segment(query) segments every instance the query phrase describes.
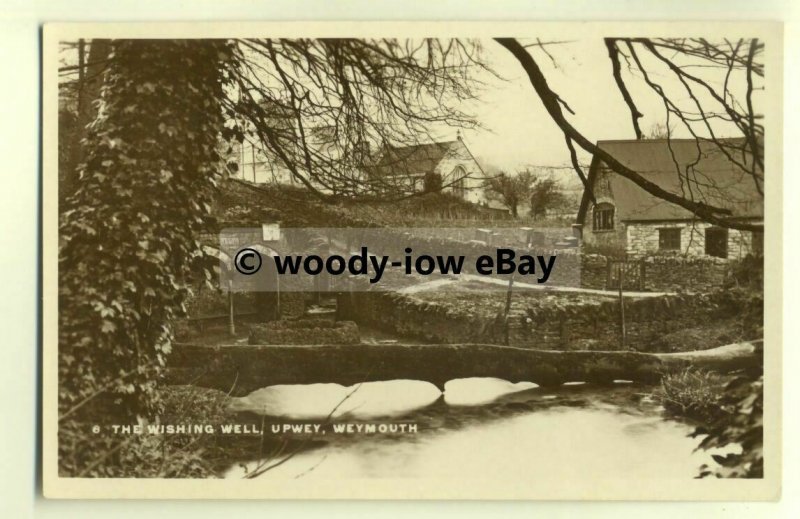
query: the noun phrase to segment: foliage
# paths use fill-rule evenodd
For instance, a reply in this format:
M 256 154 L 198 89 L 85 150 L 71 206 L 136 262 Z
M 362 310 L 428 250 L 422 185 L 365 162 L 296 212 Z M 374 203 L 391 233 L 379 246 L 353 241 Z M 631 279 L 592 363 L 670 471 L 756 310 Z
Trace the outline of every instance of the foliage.
M 79 181 L 80 165 L 85 158 L 85 153 L 81 146 L 81 140 L 84 136 L 83 130 L 97 116 L 97 103 L 93 102 L 99 98 L 103 77 L 110 50 L 110 40 L 94 39 L 90 43 L 80 38 L 77 42 L 61 42 L 61 46 L 70 48 L 77 53 L 77 65 L 64 72 L 75 76 L 74 80 L 60 81 L 59 87 L 59 201 L 62 206 L 67 197 L 73 194 Z
M 743 373 L 731 379 L 708 372 L 688 368 L 678 372 L 665 374 L 656 395 L 668 410 L 678 415 L 689 417 L 703 422 L 692 433 L 693 437 L 704 436 L 697 448 L 702 450 L 727 449 L 737 446 L 741 448 L 740 452 L 733 451 L 726 454 L 711 454 L 717 466 L 702 465 L 698 477 L 714 476 L 720 478 L 763 478 L 763 375 L 755 376 L 751 373 Z
M 764 463 L 763 456 L 763 375 L 755 376 L 744 374 L 735 378 L 728 383 L 722 396 L 719 401 L 722 411 L 709 425 L 695 429 L 694 436 L 707 435 L 702 440 L 698 448 L 706 450 L 737 445 L 741 447 L 741 453 L 715 454 L 711 456 L 719 466 L 702 465 L 699 477 L 714 476 L 720 478 L 763 478 Z
M 471 217 L 480 218 L 486 215 L 484 208 L 471 203 L 451 193 L 429 193 L 422 196 L 407 199 L 390 208 L 389 218 L 384 220 L 384 224 L 390 226 L 402 222 L 408 222 L 416 217 L 435 216 L 445 218 Z
M 747 341 L 763 337 L 764 313 L 764 295 L 763 290 L 754 290 L 748 288 L 732 287 L 719 290 L 712 294 L 718 307 L 718 317 L 733 316 L 738 320 L 737 330 Z
M 528 199 L 536 179 L 531 171 L 525 170 L 513 176 L 503 173 L 488 179 L 486 183 L 486 196 L 492 199 L 497 200 L 507 207 L 511 212 L 513 217 L 517 218 L 519 205 Z
M 188 280 L 201 272 L 210 280 L 212 273 L 195 238 L 206 223 L 215 183 L 220 171 L 220 158 L 216 152 L 217 136 L 223 122 L 220 104 L 227 78 L 221 65 L 231 59 L 230 43 L 219 40 L 114 40 L 100 98 L 98 114 L 84 141 L 85 162 L 81 166 L 79 187 L 68 199 L 60 221 L 59 280 L 59 399 L 62 472 L 75 475 L 88 470 L 103 472 L 106 459 L 118 458 L 121 446 L 104 452 L 98 438 L 86 435 L 87 424 L 130 423 L 154 417 L 160 406 L 155 388 L 170 350 L 173 318 L 183 315 Z M 70 431 L 84 431 L 83 435 L 70 435 Z
M 567 199 L 556 181 L 549 178 L 537 179 L 530 190 L 530 196 L 529 200 L 531 209 L 531 215 L 538 217 L 546 216 L 549 211 L 566 204 Z
M 582 252 L 586 254 L 595 254 L 608 257 L 608 258 L 621 259 L 626 259 L 628 256 L 626 246 L 614 243 L 610 244 L 600 243 L 584 243 L 582 246 Z
M 690 323 L 671 332 L 661 334 L 650 342 L 648 351 L 669 352 L 692 351 L 703 350 L 731 344 L 753 340 L 758 335 L 743 323 L 740 316 L 733 314 L 723 314 L 715 312 L 709 318 L 698 323 Z
M 732 263 L 729 275 L 726 281 L 726 288 L 741 288 L 754 291 L 763 292 L 764 264 L 764 258 L 760 255 L 754 255 L 748 254 L 743 258 Z
M 264 324 L 255 325 L 250 328 L 249 344 L 358 344 L 360 340 L 358 325 L 351 321 L 333 321 L 321 319 L 301 319 L 294 321 L 276 321 Z
M 434 171 L 430 171 L 425 174 L 423 181 L 423 193 L 438 193 L 442 191 L 443 185 L 443 181 L 442 176 L 438 173 Z
M 686 368 L 680 371 L 664 374 L 661 380 L 661 384 L 655 394 L 667 410 L 681 416 L 687 416 L 705 422 L 709 421 L 719 414 L 720 410 L 719 402 L 724 385 L 724 379 L 715 373 L 690 368 Z
M 224 108 L 225 120 L 223 135 L 227 140 L 235 139 L 223 154 L 231 158 L 239 152 L 245 139 L 260 158 L 288 171 L 294 182 L 323 199 L 333 196 L 374 198 L 375 193 L 396 193 L 386 176 L 365 174 L 376 159 L 372 151 L 390 146 L 410 146 L 433 140 L 432 129 L 438 126 L 472 128 L 478 125 L 471 113 L 464 109 L 475 96 L 479 81 L 474 72 L 494 74 L 481 59 L 482 45 L 476 40 L 438 39 L 374 39 L 326 38 L 282 39 L 238 39 L 230 42 L 226 71 L 229 84 L 219 101 Z M 91 48 L 88 62 L 77 56 L 78 66 L 61 67 L 63 92 L 79 99 L 84 92 L 84 106 L 92 106 L 91 86 L 100 68 L 113 64 L 117 56 L 103 56 L 101 44 L 109 40 L 62 42 L 62 50 L 75 59 L 76 49 Z
M 147 424 L 159 425 L 157 421 L 143 424 L 143 433 L 114 436 L 108 429 L 93 435 L 95 463 L 82 466 L 78 473 L 65 472 L 61 475 L 77 475 L 83 477 L 124 477 L 153 478 L 192 477 L 196 478 L 217 477 L 221 468 L 229 462 L 228 450 L 234 447 L 225 437 L 219 437 L 214 433 L 193 431 L 177 434 L 156 434 L 147 432 Z M 211 426 L 216 430 L 220 425 L 230 422 L 225 410 L 227 395 L 219 391 L 188 386 L 165 386 L 156 390 L 163 405 L 161 424 Z M 59 434 L 63 443 L 81 442 L 86 432 L 75 421 L 70 421 Z M 82 454 L 78 449 L 71 449 L 64 454 L 71 459 Z M 80 466 L 74 460 L 63 464 L 62 468 Z
M 59 184 L 60 187 L 67 182 L 68 174 L 74 168 L 73 164 L 76 153 L 75 146 L 73 146 L 74 139 L 60 138 L 58 142 Z M 58 114 L 58 126 L 60 135 L 74 135 L 77 131 L 78 121 L 77 113 L 68 106 L 60 106 Z

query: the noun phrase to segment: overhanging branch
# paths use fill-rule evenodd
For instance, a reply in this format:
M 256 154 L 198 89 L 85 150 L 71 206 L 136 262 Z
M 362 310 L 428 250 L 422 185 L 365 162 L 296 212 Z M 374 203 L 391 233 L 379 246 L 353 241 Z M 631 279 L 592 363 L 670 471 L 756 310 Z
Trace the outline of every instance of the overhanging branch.
M 761 226 L 733 220 L 729 209 L 718 207 L 688 199 L 664 189 L 618 161 L 611 155 L 597 146 L 583 135 L 567 120 L 562 111 L 558 95 L 551 90 L 541 70 L 535 60 L 515 38 L 495 38 L 497 42 L 509 51 L 519 62 L 548 113 L 569 140 L 573 141 L 586 151 L 601 159 L 612 171 L 633 182 L 638 186 L 654 196 L 688 210 L 700 219 L 722 227 L 759 232 L 763 230 Z

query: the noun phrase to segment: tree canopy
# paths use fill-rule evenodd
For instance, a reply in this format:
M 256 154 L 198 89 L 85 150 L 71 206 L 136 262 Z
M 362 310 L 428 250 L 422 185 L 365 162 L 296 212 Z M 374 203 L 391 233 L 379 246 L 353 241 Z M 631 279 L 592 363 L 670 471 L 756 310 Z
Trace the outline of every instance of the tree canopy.
M 510 210 L 513 217 L 518 217 L 520 203 L 527 203 L 532 191 L 536 178 L 530 170 L 523 170 L 514 175 L 503 173 L 490 178 L 486 182 L 486 187 L 487 197 L 498 201 Z

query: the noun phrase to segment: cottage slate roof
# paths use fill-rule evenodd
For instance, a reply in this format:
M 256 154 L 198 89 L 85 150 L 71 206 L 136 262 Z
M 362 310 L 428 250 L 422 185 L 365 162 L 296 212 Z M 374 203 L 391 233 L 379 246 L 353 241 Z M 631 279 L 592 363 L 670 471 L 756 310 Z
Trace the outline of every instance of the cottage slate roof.
M 759 194 L 752 177 L 733 161 L 713 142 L 691 139 L 656 139 L 652 140 L 625 140 L 599 141 L 597 145 L 620 162 L 666 190 L 707 204 L 730 209 L 734 218 L 763 218 L 763 196 Z M 621 221 L 657 221 L 695 219 L 691 212 L 681 207 L 655 197 L 624 177 L 610 171 L 602 161 L 595 157 L 590 167 L 588 178 L 590 185 L 595 185 L 600 170 L 607 170 L 608 187 Z M 724 144 L 730 145 L 728 152 L 735 161 L 749 168 L 752 158 L 734 148 L 742 139 L 724 139 Z M 589 193 L 584 191 L 578 216 L 578 223 L 583 222 L 585 214 L 591 204 Z

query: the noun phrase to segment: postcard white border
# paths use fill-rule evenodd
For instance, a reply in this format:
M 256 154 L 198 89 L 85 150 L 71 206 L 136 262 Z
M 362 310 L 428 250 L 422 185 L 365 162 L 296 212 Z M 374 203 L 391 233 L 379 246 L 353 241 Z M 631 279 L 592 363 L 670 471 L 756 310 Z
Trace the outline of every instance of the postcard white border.
M 776 500 L 780 495 L 781 455 L 782 262 L 783 254 L 782 203 L 783 149 L 782 114 L 783 62 L 783 24 L 775 22 L 427 22 L 228 22 L 45 24 L 43 35 L 43 301 L 43 480 L 45 497 L 97 499 L 113 498 L 180 499 L 488 499 L 591 500 L 716 500 L 737 501 Z M 766 136 L 765 244 L 767 268 L 765 274 L 765 478 L 757 480 L 718 480 L 634 481 L 627 479 L 540 481 L 534 488 L 511 475 L 507 479 L 459 480 L 424 478 L 313 481 L 129 479 L 61 478 L 57 471 L 57 174 L 57 67 L 58 41 L 71 38 L 213 38 L 270 36 L 277 37 L 419 37 L 423 36 L 472 37 L 522 36 L 533 33 L 545 39 L 550 36 L 567 37 L 572 33 L 585 37 L 611 35 L 646 36 L 735 35 L 760 38 L 766 45 L 765 75 L 769 92 L 765 108 Z

